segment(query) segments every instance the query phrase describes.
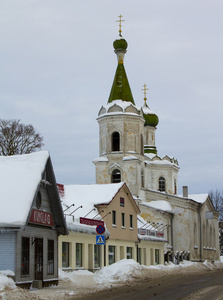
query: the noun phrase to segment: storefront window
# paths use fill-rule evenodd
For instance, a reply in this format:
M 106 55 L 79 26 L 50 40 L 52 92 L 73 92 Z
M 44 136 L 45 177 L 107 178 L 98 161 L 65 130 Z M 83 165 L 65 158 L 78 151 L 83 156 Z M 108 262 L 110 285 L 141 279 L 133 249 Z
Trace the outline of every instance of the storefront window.
M 48 274 L 53 274 L 54 272 L 54 240 L 48 240 L 48 261 L 47 270 Z
M 110 266 L 111 264 L 115 263 L 115 246 L 109 246 L 108 249 L 109 263 Z
M 94 267 L 96 268 L 100 268 L 101 266 L 101 245 L 94 245 Z
M 64 268 L 68 268 L 69 266 L 69 243 L 67 242 L 62 242 L 62 267 Z
M 80 243 L 76 243 L 76 267 L 82 267 L 82 244 Z
M 22 249 L 21 266 L 21 275 L 29 275 L 29 264 L 30 248 L 30 238 L 26 237 L 22 237 Z
M 127 247 L 127 259 L 132 259 L 132 247 Z
M 159 264 L 160 263 L 159 260 L 159 249 L 155 249 L 155 264 Z

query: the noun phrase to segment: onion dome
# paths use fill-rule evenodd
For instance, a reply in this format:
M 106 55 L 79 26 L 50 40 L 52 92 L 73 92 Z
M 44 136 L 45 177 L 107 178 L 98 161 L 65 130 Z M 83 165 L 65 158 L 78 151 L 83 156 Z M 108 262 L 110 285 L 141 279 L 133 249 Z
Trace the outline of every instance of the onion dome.
M 128 44 L 126 40 L 122 38 L 117 40 L 116 39 L 113 43 L 113 46 L 115 50 L 121 49 L 125 51 L 126 51 L 126 50 L 128 46 Z
M 149 126 L 156 127 L 158 125 L 159 121 L 159 119 L 157 115 L 151 110 L 150 109 L 147 104 L 146 101 L 147 101 L 146 94 L 146 90 L 149 90 L 146 87 L 145 83 L 144 85 L 144 89 L 143 87 L 144 95 L 144 101 L 145 101 L 144 105 L 142 109 L 143 109 L 143 114 L 145 121 L 144 127 L 145 126 Z

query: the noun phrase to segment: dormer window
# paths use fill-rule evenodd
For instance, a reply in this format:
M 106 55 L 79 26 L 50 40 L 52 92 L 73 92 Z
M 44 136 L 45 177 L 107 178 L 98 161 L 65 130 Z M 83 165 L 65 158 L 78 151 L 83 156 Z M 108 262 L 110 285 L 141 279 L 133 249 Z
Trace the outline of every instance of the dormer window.
M 159 180 L 159 191 L 161 192 L 165 192 L 165 178 L 164 177 L 160 177 Z
M 113 132 L 112 135 L 112 151 L 120 151 L 120 134 L 117 132 Z
M 121 174 L 120 170 L 116 169 L 112 172 L 111 181 L 111 183 L 117 183 L 121 182 Z

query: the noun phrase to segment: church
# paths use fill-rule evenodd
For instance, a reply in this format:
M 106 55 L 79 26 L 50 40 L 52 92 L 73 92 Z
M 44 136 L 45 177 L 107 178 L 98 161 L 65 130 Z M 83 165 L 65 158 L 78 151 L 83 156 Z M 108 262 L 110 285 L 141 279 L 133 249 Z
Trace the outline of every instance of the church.
M 122 37 L 121 20 L 122 16 L 119 16 L 119 38 L 113 44 L 118 63 L 110 93 L 107 103 L 103 104 L 99 110 L 97 119 L 99 126 L 99 157 L 93 161 L 96 172 L 96 184 L 103 184 L 125 182 L 130 190 L 141 211 L 141 215 L 148 224 L 152 224 L 158 229 L 163 231 L 167 242 L 165 246 L 166 261 L 175 259 L 179 261 L 185 258 L 196 261 L 213 260 L 219 259 L 218 222 L 218 213 L 215 209 L 208 194 L 188 195 L 188 187 L 183 187 L 183 195 L 178 194 L 178 177 L 179 165 L 177 159 L 167 155 L 163 157 L 158 156 L 155 140 L 155 136 L 159 118 L 150 108 L 147 103 L 146 90 L 146 85 L 144 85 L 144 103 L 142 107 L 136 105 L 128 80 L 124 65 L 124 59 L 128 45 L 126 40 Z

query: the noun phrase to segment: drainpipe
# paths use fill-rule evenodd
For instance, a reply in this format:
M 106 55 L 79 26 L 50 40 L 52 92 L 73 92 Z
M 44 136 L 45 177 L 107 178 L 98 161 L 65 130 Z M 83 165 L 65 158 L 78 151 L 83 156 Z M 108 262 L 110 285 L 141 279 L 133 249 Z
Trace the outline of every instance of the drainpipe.
M 202 231 L 201 216 L 201 210 L 202 204 L 200 203 L 198 204 L 199 212 L 199 216 L 200 230 L 200 262 L 202 262 Z
M 171 236 L 172 250 L 174 256 L 174 247 L 173 232 L 173 221 L 174 215 L 172 212 L 171 219 Z

